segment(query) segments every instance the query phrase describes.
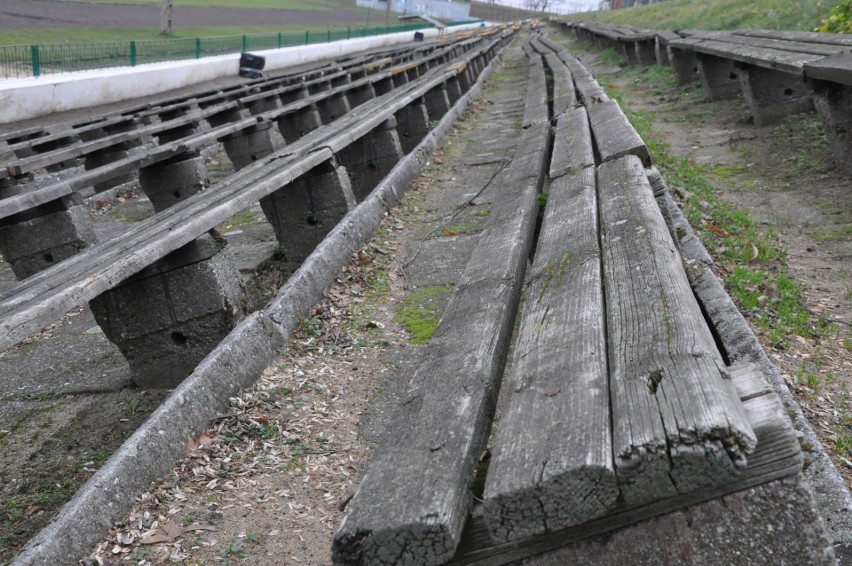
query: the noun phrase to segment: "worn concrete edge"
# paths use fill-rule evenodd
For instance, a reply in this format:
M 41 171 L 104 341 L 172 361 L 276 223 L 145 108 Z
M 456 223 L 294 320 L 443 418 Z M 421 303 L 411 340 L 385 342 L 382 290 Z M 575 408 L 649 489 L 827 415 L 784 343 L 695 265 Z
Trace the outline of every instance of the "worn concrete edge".
M 699 303 L 712 324 L 717 330 L 717 335 L 731 363 L 745 361 L 757 364 L 764 376 L 779 396 L 797 432 L 805 457 L 806 465 L 802 473 L 815 498 L 819 512 L 824 519 L 830 540 L 836 545 L 852 543 L 852 496 L 811 425 L 805 417 L 801 407 L 787 386 L 778 369 L 771 361 L 721 281 L 709 266 L 703 263 L 709 253 L 686 220 L 680 208 L 673 200 L 666 185 L 665 201 L 668 206 L 668 214 L 664 215 L 670 223 L 670 229 L 687 266 L 687 273 Z M 675 233 L 675 225 L 686 232 L 680 239 Z M 691 241 L 690 246 L 682 246 L 680 240 Z
M 472 99 L 478 95 L 505 51 L 504 46 L 479 76 L 477 81 L 414 150 L 401 160 L 367 198 L 341 220 L 265 308 L 245 318 L 141 426 L 78 491 L 52 522 L 29 541 L 13 561 L 12 565 L 74 564 L 106 536 L 108 527 L 123 517 L 149 485 L 170 471 L 184 455 L 187 439 L 200 433 L 218 413 L 227 407 L 229 398 L 253 384 L 286 345 L 290 335 L 298 322 L 321 297 L 352 253 L 372 236 L 387 211 L 399 201 Z

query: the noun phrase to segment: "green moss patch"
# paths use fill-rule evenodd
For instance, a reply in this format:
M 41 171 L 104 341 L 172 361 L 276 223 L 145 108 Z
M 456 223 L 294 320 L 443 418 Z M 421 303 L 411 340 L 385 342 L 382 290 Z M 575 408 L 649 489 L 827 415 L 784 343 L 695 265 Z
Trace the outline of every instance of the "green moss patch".
M 420 289 L 409 294 L 401 305 L 394 319 L 405 328 L 412 335 L 409 341 L 413 344 L 426 344 L 434 333 L 453 290 L 453 286 L 438 286 Z

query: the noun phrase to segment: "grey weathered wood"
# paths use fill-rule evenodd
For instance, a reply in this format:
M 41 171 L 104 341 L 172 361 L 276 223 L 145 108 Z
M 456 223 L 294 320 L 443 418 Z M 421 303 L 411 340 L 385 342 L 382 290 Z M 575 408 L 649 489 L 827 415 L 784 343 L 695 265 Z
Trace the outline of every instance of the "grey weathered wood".
M 339 564 L 430 564 L 448 560 L 453 554 L 472 503 L 469 482 L 488 433 L 520 293 L 535 222 L 538 192 L 544 175 L 549 129 L 548 122 L 537 120 L 524 133 L 513 158 L 514 167 L 505 170 L 493 186 L 502 187 L 490 220 L 437 328 L 425 355 L 426 361 L 415 370 L 404 404 L 388 428 L 392 433 L 382 440 L 334 538 L 333 561 Z
M 577 58 L 570 54 L 566 49 L 557 53 L 558 57 L 563 61 L 570 71 L 574 80 L 576 92 L 583 103 L 588 106 L 588 105 L 608 100 L 608 97 L 603 89 L 589 71 L 582 64 Z
M 813 43 L 758 37 L 738 34 L 734 32 L 726 32 L 695 30 L 683 30 L 680 31 L 691 39 L 703 39 L 720 41 L 728 43 L 748 45 L 761 48 L 827 56 L 850 51 L 848 46 L 824 43 Z
M 801 74 L 803 66 L 807 63 L 819 60 L 824 56 L 820 55 L 765 48 L 716 40 L 690 39 L 674 40 L 669 43 L 669 47 L 683 48 L 740 62 L 794 74 Z
M 418 100 L 425 92 L 455 75 L 456 70 L 445 67 L 443 71 L 437 68 L 415 81 L 398 90 L 363 104 L 340 120 L 311 132 L 297 142 L 246 167 L 240 172 L 136 225 L 121 238 L 93 246 L 57 265 L 28 278 L 0 296 L 0 352 L 63 315 L 71 309 L 111 288 L 168 253 L 182 246 L 323 162 L 332 158 L 334 152 L 362 136 L 389 118 L 399 109 Z M 502 41 L 502 36 L 465 55 L 464 60 L 476 56 Z
M 550 179 L 555 179 L 567 174 L 573 174 L 588 166 L 595 165 L 594 151 L 587 111 L 582 106 L 567 111 L 558 117 L 549 172 Z
M 750 457 L 746 468 L 739 470 L 729 482 L 646 504 L 630 506 L 622 504 L 610 514 L 583 524 L 525 540 L 497 543 L 491 540 L 481 509 L 473 515 L 466 527 L 458 551 L 451 564 L 483 564 L 492 565 L 513 563 L 546 551 L 620 528 L 692 505 L 774 480 L 794 475 L 800 472 L 802 463 L 801 451 L 790 421 L 778 396 L 770 389 L 763 387 L 765 379 L 752 364 L 730 367 L 731 378 L 738 391 L 745 393 L 741 399 L 745 413 L 757 436 L 757 447 Z
M 852 47 L 852 38 L 847 34 L 816 32 L 793 31 L 750 29 L 735 30 L 733 34 L 774 39 L 780 39 L 792 41 L 831 44 Z
M 568 69 L 555 53 L 549 52 L 545 54 L 545 59 L 553 77 L 553 116 L 555 117 L 573 108 L 577 102 L 573 79 Z
M 516 540 L 578 524 L 600 516 L 615 506 L 618 491 L 612 455 L 600 250 L 597 234 L 597 205 L 594 167 L 590 166 L 551 182 L 545 214 L 525 295 L 524 307 L 513 355 L 503 386 L 511 388 L 508 404 L 501 417 L 486 484 L 484 511 L 492 539 L 499 541 Z
M 849 86 L 852 86 L 852 53 L 844 53 L 805 64 L 804 71 L 806 78 L 820 80 L 828 81 Z
M 586 103 L 591 127 L 597 150 L 601 160 L 605 163 L 629 155 L 633 155 L 639 158 L 646 167 L 651 166 L 651 156 L 645 144 L 625 115 L 616 101 L 610 100 L 595 104 Z
M 632 504 L 664 498 L 729 481 L 736 469 L 744 467 L 756 441 L 717 348 L 690 287 L 678 253 L 657 206 L 640 160 L 633 155 L 601 165 L 598 170 L 598 182 L 607 320 L 607 330 L 613 424 L 613 448 L 620 490 L 625 502 Z

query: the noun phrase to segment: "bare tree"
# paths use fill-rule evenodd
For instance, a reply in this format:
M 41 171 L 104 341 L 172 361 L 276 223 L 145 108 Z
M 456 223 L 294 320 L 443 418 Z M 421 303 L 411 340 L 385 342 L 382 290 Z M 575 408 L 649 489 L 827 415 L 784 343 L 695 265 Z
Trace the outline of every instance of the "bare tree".
M 161 30 L 160 34 L 166 36 L 172 36 L 172 20 L 173 0 L 163 0 L 161 10 Z

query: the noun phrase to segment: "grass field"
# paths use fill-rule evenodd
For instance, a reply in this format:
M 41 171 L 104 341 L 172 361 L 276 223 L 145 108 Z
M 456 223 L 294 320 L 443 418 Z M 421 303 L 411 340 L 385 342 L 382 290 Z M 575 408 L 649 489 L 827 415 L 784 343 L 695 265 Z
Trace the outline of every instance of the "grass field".
M 203 8 L 207 7 L 220 8 L 302 10 L 328 13 L 323 23 L 307 24 L 303 23 L 287 24 L 280 23 L 261 25 L 209 26 L 197 26 L 187 27 L 175 24 L 172 37 L 181 38 L 210 37 L 259 33 L 298 32 L 344 29 L 348 26 L 359 29 L 363 27 L 380 28 L 386 26 L 386 15 L 384 11 L 358 8 L 354 0 L 317 0 L 312 2 L 301 0 L 241 0 L 238 5 L 232 0 L 175 0 L 176 10 L 183 6 Z M 85 43 L 117 41 L 163 40 L 158 28 L 127 28 L 93 27 L 91 28 L 39 29 L 18 28 L 14 29 L 0 29 L 0 45 L 17 45 L 71 43 Z M 162 0 L 83 0 L 89 4 L 113 4 L 160 5 Z M 336 18 L 334 12 L 343 10 L 350 13 L 355 11 L 371 15 L 369 23 L 350 20 L 347 13 L 340 13 Z M 399 25 L 396 15 L 390 14 L 389 25 Z
M 159 34 L 159 29 L 151 28 L 129 29 L 90 29 L 68 29 L 0 30 L 0 45 L 17 45 L 71 43 L 87 43 L 117 41 L 123 42 L 149 40 L 160 40 L 167 39 Z M 186 38 L 228 36 L 258 33 L 302 33 L 306 30 L 315 31 L 343 29 L 350 25 L 353 30 L 364 28 L 364 23 L 342 21 L 337 23 L 220 27 L 175 27 L 172 38 Z M 381 28 L 385 26 L 384 16 L 380 19 L 370 22 L 369 28 Z M 390 26 L 400 25 L 399 21 L 391 19 Z
M 326 11 L 345 8 L 352 10 L 356 9 L 356 0 L 317 0 L 313 1 L 297 0 L 241 0 L 237 3 L 233 0 L 177 0 L 173 4 L 181 6 L 235 8 L 258 8 L 292 10 L 313 10 Z M 161 5 L 162 0 L 81 0 L 87 3 L 112 4 Z
M 698 28 L 712 30 L 747 28 L 812 31 L 823 19 L 827 18 L 830 10 L 840 0 L 670 0 L 652 5 L 612 11 L 593 12 L 571 15 L 572 19 L 587 19 L 616 24 L 629 24 L 652 29 L 675 29 Z

